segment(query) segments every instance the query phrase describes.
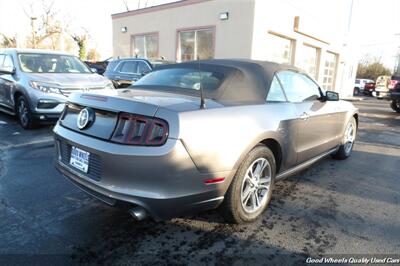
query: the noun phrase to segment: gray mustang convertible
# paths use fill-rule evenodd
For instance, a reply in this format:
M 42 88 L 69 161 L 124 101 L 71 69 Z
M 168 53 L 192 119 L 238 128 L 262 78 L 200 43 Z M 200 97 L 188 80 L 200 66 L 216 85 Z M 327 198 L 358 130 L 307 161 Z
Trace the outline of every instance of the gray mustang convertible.
M 331 155 L 337 159 L 345 159 L 351 155 L 358 124 L 358 111 L 351 103 L 340 100 L 337 93 L 322 90 L 316 82 L 300 70 L 292 66 L 248 60 L 207 60 L 163 66 L 145 76 L 129 88 L 96 94 L 92 93 L 75 93 L 71 95 L 62 115 L 54 129 L 56 146 L 55 164 L 58 170 L 83 190 L 108 204 L 127 208 L 133 217 L 139 220 L 150 217 L 156 220 L 162 220 L 188 213 L 208 209 L 218 208 L 227 221 L 236 223 L 251 222 L 261 215 L 268 205 L 276 181 L 301 170 L 327 155 Z

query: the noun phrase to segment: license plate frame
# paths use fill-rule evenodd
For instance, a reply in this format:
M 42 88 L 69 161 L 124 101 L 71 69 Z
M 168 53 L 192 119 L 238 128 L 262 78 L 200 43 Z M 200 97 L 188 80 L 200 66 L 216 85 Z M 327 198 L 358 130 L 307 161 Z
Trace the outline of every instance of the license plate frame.
M 74 146 L 71 146 L 70 159 L 69 164 L 73 167 L 85 173 L 88 173 L 89 167 L 90 152 L 88 152 Z

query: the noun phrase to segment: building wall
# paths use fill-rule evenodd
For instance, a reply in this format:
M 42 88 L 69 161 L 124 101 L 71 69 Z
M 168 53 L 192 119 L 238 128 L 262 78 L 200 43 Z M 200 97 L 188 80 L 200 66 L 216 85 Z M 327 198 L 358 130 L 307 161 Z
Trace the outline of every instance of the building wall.
M 307 66 L 304 62 L 308 45 L 317 48 L 318 53 L 315 79 L 322 85 L 331 90 L 337 91 L 343 96 L 351 96 L 357 68 L 357 59 L 349 46 L 345 46 L 345 22 L 346 14 L 341 11 L 345 9 L 346 1 L 330 0 L 323 1 L 326 7 L 319 10 L 325 10 L 326 14 L 319 14 L 318 18 L 313 12 L 313 5 L 322 5 L 321 1 L 311 0 L 282 0 L 278 1 L 266 0 L 188 0 L 175 3 L 113 15 L 113 43 L 114 57 L 126 57 L 133 56 L 131 44 L 131 36 L 143 33 L 157 33 L 159 40 L 159 57 L 164 56 L 168 60 L 177 60 L 177 49 L 178 45 L 177 30 L 204 27 L 211 27 L 215 29 L 214 58 L 246 58 L 275 61 L 270 52 L 277 49 L 273 36 L 283 37 L 292 40 L 293 45 L 292 56 L 290 63 L 307 70 Z M 331 52 L 337 55 L 334 70 L 334 79 L 332 87 L 325 85 L 325 63 Z M 220 20 L 218 15 L 222 12 L 229 12 L 229 20 Z M 338 23 L 334 22 L 334 28 L 327 25 L 334 19 L 340 19 Z M 295 17 L 299 17 L 296 31 L 294 27 L 295 23 Z M 127 27 L 127 33 L 121 33 L 121 27 Z
M 351 48 L 343 45 L 345 42 L 345 34 L 343 25 L 332 28 L 328 22 L 331 17 L 343 17 L 343 14 L 328 14 L 334 12 L 329 7 L 330 4 L 339 3 L 336 0 L 324 1 L 326 6 L 325 10 L 327 14 L 318 14 L 322 17 L 318 17 L 313 14 L 313 2 L 305 0 L 298 0 L 294 2 L 289 0 L 275 1 L 256 0 L 251 58 L 261 60 L 272 60 L 269 50 L 274 48 L 273 36 L 277 36 L 291 39 L 293 46 L 291 63 L 307 71 L 307 64 L 305 64 L 307 46 L 317 48 L 318 55 L 315 79 L 322 85 L 324 84 L 325 70 L 325 62 L 331 52 L 337 55 L 337 60 L 332 90 L 339 92 L 343 96 L 348 96 L 352 95 L 357 65 L 356 59 L 351 52 Z M 295 21 L 295 17 L 298 17 L 298 31 L 294 29 Z M 297 8 L 301 5 L 302 9 Z M 325 15 L 325 19 L 321 18 Z
M 195 4 L 185 5 L 181 5 L 181 3 L 169 4 L 164 6 L 176 6 L 171 8 L 161 9 L 155 12 L 143 13 L 133 11 L 129 17 L 129 13 L 120 15 L 113 15 L 113 49 L 114 57 L 127 57 L 132 55 L 130 44 L 131 35 L 150 32 L 158 32 L 159 36 L 159 57 L 163 56 L 168 60 L 176 60 L 177 40 L 177 29 L 197 28 L 206 26 L 215 27 L 215 57 L 220 58 L 250 58 L 251 54 L 252 29 L 253 25 L 254 9 L 254 0 L 247 0 L 246 2 L 239 0 L 215 0 L 205 1 L 187 0 Z M 229 19 L 224 21 L 219 20 L 219 12 L 229 12 Z M 121 33 L 121 27 L 127 27 L 127 33 Z

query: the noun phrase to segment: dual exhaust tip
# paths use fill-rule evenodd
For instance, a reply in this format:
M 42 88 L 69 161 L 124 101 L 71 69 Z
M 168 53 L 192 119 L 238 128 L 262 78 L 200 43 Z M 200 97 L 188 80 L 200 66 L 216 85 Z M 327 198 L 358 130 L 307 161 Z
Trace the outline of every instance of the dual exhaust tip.
M 130 215 L 137 221 L 141 221 L 147 218 L 148 216 L 148 215 L 147 211 L 143 208 L 139 206 L 137 206 L 129 210 Z

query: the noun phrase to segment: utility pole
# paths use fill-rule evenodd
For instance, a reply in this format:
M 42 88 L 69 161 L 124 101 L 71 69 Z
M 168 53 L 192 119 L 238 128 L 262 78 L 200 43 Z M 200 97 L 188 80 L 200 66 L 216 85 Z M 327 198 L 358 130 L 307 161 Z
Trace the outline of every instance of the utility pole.
M 354 0 L 351 0 L 349 10 L 347 22 L 347 26 L 346 31 L 344 35 L 344 41 L 342 45 L 342 53 L 347 54 L 350 48 L 349 47 L 349 42 L 351 29 L 352 19 L 353 14 Z M 340 93 L 344 94 L 345 90 L 345 89 L 347 85 L 344 78 L 345 76 L 346 71 L 349 71 L 349 62 L 345 62 L 350 58 L 345 58 L 345 61 L 343 61 L 341 77 L 340 82 Z M 351 93 L 351 96 L 353 96 L 353 93 Z M 348 95 L 343 95 L 346 96 L 350 96 Z M 345 56 L 348 57 L 348 56 L 349 55 Z
M 32 42 L 32 48 L 35 49 L 36 47 L 36 34 L 34 22 L 36 19 L 37 21 L 37 17 L 30 17 L 31 22 L 31 26 Z
M 400 43 L 399 41 L 399 46 L 397 48 L 397 54 L 396 56 L 394 69 L 393 74 L 397 76 L 400 76 Z M 398 33 L 396 34 L 394 35 L 400 37 L 400 33 Z

